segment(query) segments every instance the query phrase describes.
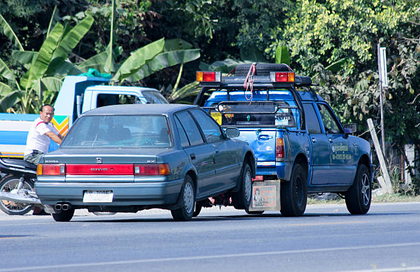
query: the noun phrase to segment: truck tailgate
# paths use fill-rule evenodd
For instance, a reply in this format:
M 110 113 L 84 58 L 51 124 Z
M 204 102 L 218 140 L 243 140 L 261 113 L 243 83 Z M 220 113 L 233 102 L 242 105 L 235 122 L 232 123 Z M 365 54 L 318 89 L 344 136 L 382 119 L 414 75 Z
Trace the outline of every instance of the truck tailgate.
M 275 154 L 276 136 L 277 130 L 274 128 L 239 128 L 240 132 L 239 139 L 248 142 L 253 149 L 256 157 L 258 166 L 275 166 Z

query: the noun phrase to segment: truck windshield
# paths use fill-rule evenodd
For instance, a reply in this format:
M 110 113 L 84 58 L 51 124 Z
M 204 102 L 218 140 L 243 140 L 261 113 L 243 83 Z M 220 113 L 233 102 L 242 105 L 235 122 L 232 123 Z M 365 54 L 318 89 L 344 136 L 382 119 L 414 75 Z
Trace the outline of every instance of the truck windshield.
M 208 109 L 211 115 L 219 124 L 227 126 L 233 125 L 236 126 L 271 126 L 292 127 L 296 127 L 296 120 L 298 120 L 298 112 L 297 107 L 286 102 L 282 101 L 256 101 L 252 102 L 246 101 L 223 101 Z
M 143 91 L 142 93 L 147 102 L 145 103 L 152 104 L 165 104 L 169 103 L 167 101 L 159 92 L 155 91 Z

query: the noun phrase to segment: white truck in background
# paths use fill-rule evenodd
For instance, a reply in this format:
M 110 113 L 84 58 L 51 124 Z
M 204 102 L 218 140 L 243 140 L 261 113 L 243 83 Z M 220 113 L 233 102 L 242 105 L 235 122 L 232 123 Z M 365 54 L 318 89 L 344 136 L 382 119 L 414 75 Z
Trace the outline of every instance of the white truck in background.
M 128 86 L 115 86 L 107 85 L 109 82 L 109 78 L 80 76 L 67 76 L 64 81 L 54 104 L 55 112 L 53 123 L 56 129 L 64 136 L 74 122 L 82 113 L 95 108 L 108 105 L 123 104 L 164 104 L 168 103 L 158 90 L 152 88 Z M 0 113 L 0 157 L 5 158 L 23 158 L 27 135 L 33 121 L 40 116 L 37 114 L 20 114 Z M 54 150 L 58 147 L 52 140 L 50 146 L 50 151 Z

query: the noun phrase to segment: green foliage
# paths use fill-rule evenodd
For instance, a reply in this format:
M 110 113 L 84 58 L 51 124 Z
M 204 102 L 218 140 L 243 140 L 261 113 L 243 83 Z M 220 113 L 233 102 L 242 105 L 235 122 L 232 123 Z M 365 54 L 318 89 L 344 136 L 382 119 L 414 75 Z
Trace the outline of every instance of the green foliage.
M 125 81 L 129 84 L 140 84 L 168 91 L 174 86 L 170 99 L 189 103 L 198 91 L 195 81 L 195 70 L 217 70 L 228 74 L 239 62 L 250 61 L 290 62 L 290 66 L 300 74 L 311 76 L 314 82 L 318 83 L 317 92 L 330 102 L 344 123 L 357 123 L 360 135 L 368 138 L 366 119 L 371 117 L 379 124 L 379 92 L 376 50 L 377 43 L 387 48 L 389 88 L 385 89 L 385 134 L 389 143 L 401 152 L 403 145 L 411 142 L 419 148 L 419 109 L 420 101 L 419 62 L 420 13 L 418 0 L 322 0 L 279 0 L 173 0 L 163 1 L 141 0 L 91 0 L 55 1 L 8 0 L 0 3 L 0 81 L 0 105 L 4 107 L 7 101 L 20 101 L 14 109 L 44 101 L 52 101 L 57 82 L 51 78 L 59 79 L 66 74 L 77 74 L 94 68 L 102 73 L 109 71 L 116 72 L 115 79 Z M 45 38 L 57 22 L 63 25 L 62 38 L 72 31 L 71 26 L 81 24 L 89 15 L 95 22 L 84 36 L 78 30 L 78 40 L 59 45 L 55 51 L 53 43 L 44 46 Z M 22 100 L 21 84 L 31 88 L 24 94 L 33 99 L 33 103 Z M 163 39 L 165 45 L 147 51 L 144 47 Z M 45 14 L 53 14 L 50 21 L 45 20 Z M 32 66 L 37 66 L 40 70 L 28 72 Z
M 190 83 L 179 89 L 171 93 L 172 94 L 168 97 L 168 101 L 172 102 L 181 103 L 188 98 L 194 97 L 199 93 L 200 89 L 200 88 L 197 81 L 193 81 L 195 82 Z M 185 103 L 189 103 L 192 101 L 189 101 Z
M 2 15 L 0 13 L 0 24 L 4 34 L 5 35 L 9 38 L 9 40 L 13 42 L 16 47 L 23 51 L 24 50 L 18 38 L 11 27 L 6 21 Z
M 161 40 L 156 41 L 145 46 L 133 52 L 131 56 L 124 62 L 118 70 L 113 79 L 116 80 L 123 80 L 131 76 L 137 72 L 146 62 L 154 58 L 158 54 L 163 51 L 164 47 L 164 39 L 159 39 Z
M 18 83 L 17 77 L 3 60 L 0 61 L 0 78 L 4 79 L 13 84 L 16 89 L 4 84 L 0 84 L 0 110 L 5 111 L 12 107 L 12 111 L 18 111 L 24 113 L 32 113 L 39 109 L 43 103 L 51 103 L 58 92 L 61 82 L 61 78 L 51 78 L 50 75 L 55 74 L 61 69 L 60 73 L 67 73 L 74 70 L 73 66 L 65 62 L 68 56 L 89 29 L 93 22 L 93 18 L 88 16 L 73 28 L 57 23 L 46 38 L 38 52 L 14 51 L 13 58 L 23 65 L 27 70 L 21 77 Z M 17 35 L 10 35 L 13 41 Z M 1 25 L 7 27 L 8 24 Z M 22 89 L 26 91 L 19 91 Z
M 342 119 L 343 123 L 354 123 L 358 125 L 359 134 L 368 138 L 366 119 L 373 118 L 377 124 L 380 120 L 379 97 L 379 86 L 376 47 L 378 43 L 387 48 L 388 72 L 389 88 L 384 90 L 385 138 L 400 154 L 404 156 L 404 144 L 414 144 L 420 151 L 420 90 L 419 86 L 420 64 L 420 44 L 418 39 L 420 33 L 418 1 L 370 1 L 330 0 L 324 1 L 300 0 L 295 10 L 286 21 L 287 28 L 283 33 L 279 31 L 280 40 L 291 49 L 292 67 L 302 73 L 313 76 L 313 80 L 321 85 L 316 89 L 322 97 L 326 98 Z
M 290 55 L 287 47 L 285 46 L 278 46 L 276 50 L 275 61 L 275 63 L 283 63 L 285 64 L 290 65 Z
M 375 59 L 375 46 L 381 37 L 392 36 L 407 22 L 408 14 L 413 10 L 405 1 L 393 1 L 383 2 L 379 0 L 360 0 L 356 1 L 350 0 L 329 0 L 321 2 L 313 0 L 297 0 L 297 9 L 290 13 L 289 19 L 285 20 L 286 27 L 283 33 L 278 33 L 291 50 L 291 55 L 294 61 L 294 66 L 304 71 L 310 71 L 317 63 L 321 63 L 325 66 L 346 57 L 346 63 L 344 67 L 345 75 L 349 75 L 355 73 L 366 64 Z

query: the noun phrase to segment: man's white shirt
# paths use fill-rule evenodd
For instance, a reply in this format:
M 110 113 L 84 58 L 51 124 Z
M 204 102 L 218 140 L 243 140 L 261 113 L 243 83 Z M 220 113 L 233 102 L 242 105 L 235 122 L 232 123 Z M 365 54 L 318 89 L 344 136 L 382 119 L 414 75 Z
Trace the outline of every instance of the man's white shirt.
M 45 155 L 48 151 L 50 142 L 50 138 L 45 134 L 50 131 L 57 135 L 58 135 L 58 132 L 51 123 L 45 123 L 41 118 L 37 118 L 34 122 L 28 134 L 25 152 L 25 155 L 29 155 L 35 150 L 42 151 Z

